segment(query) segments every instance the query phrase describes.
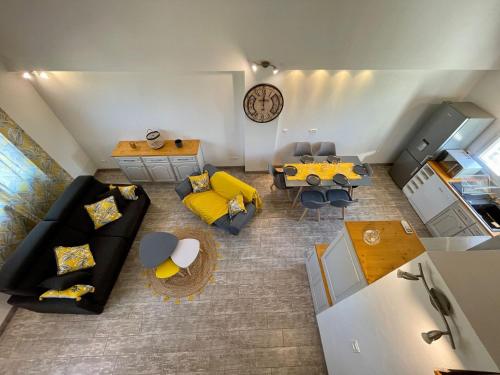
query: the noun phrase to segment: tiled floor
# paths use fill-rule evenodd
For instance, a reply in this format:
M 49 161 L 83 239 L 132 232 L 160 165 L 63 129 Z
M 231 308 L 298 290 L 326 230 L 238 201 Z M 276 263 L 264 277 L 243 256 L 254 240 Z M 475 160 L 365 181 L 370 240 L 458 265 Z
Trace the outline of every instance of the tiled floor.
M 137 255 L 138 241 L 145 233 L 153 231 L 168 231 L 177 226 L 207 227 L 184 208 L 174 192 L 172 184 L 147 184 L 145 187 L 153 202 L 102 315 L 95 316 L 40 314 L 19 309 L 0 339 L 0 374 L 291 374 L 322 374 L 326 372 L 303 260 L 303 252 L 318 242 L 329 242 L 343 223 L 336 219 L 340 211 L 327 207 L 322 210 L 322 222 L 316 223 L 313 213 L 300 223 L 296 220 L 302 212 L 301 208 L 291 209 L 283 191 L 269 192 L 270 178 L 267 174 L 245 174 L 239 169 L 230 169 L 232 173 L 256 187 L 264 199 L 264 209 L 239 236 L 232 236 L 214 228 L 210 229 L 221 244 L 222 258 L 219 262 L 215 285 L 209 285 L 195 301 L 184 301 L 179 305 L 164 302 L 158 297 L 153 296 L 147 287 Z M 355 192 L 359 202 L 347 211 L 347 220 L 397 220 L 405 218 L 423 235 L 427 235 L 425 228 L 403 195 L 387 174 L 387 167 L 375 166 L 374 186 L 357 188 Z M 111 182 L 126 181 L 119 171 L 103 171 L 96 176 L 102 181 Z

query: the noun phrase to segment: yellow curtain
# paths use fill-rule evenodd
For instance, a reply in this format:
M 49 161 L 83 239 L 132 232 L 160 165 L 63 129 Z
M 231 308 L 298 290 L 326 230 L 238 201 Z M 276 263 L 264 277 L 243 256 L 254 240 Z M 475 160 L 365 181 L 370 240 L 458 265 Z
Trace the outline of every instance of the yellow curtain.
M 0 108 L 0 266 L 4 262 L 8 255 L 14 251 L 17 246 L 38 221 L 41 220 L 50 207 L 71 180 L 70 176 Z

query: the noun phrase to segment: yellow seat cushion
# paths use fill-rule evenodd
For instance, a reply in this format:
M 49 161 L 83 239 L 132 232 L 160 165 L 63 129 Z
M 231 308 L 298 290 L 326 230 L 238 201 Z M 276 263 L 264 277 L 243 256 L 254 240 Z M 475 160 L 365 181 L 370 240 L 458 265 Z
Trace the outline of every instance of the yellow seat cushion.
M 94 224 L 95 229 L 98 229 L 107 224 L 119 219 L 122 215 L 117 208 L 115 200 L 113 196 L 110 196 L 102 200 L 93 204 L 87 205 L 84 206 Z
M 157 278 L 168 278 L 173 276 L 179 272 L 180 268 L 180 267 L 175 264 L 172 260 L 171 257 L 157 267 L 155 273 Z
M 82 296 L 88 293 L 93 293 L 95 289 L 93 286 L 87 285 L 78 284 L 71 287 L 67 289 L 61 291 L 55 290 L 49 290 L 45 292 L 39 296 L 39 300 L 41 301 L 46 298 L 60 298 L 75 299 L 76 301 L 80 301 Z
M 190 194 L 183 199 L 183 204 L 194 213 L 198 215 L 202 220 L 209 224 L 211 224 L 221 217 L 228 213 L 228 200 L 218 194 L 213 190 L 203 192 Z
M 123 197 L 127 200 L 137 200 L 138 198 L 135 191 L 137 187 L 136 185 L 130 185 L 126 186 L 119 186 L 117 187 Z M 113 190 L 117 186 L 113 185 L 109 185 L 110 190 Z
M 190 176 L 188 177 L 192 187 L 193 191 L 193 193 L 197 193 L 204 192 L 210 190 L 210 180 L 209 175 L 207 171 L 206 171 L 201 174 L 197 176 Z
M 71 272 L 89 268 L 94 267 L 96 263 L 95 262 L 89 246 L 88 244 L 74 247 L 69 247 L 59 246 L 54 248 L 55 255 L 56 259 L 57 269 L 57 274 L 62 275 Z

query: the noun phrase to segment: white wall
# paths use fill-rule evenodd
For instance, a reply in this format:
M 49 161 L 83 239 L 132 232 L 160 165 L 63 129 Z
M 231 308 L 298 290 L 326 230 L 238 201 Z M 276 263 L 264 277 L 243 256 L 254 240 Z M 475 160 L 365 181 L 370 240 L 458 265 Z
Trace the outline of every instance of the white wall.
M 50 79 L 37 81 L 36 89 L 99 168 L 112 168 L 117 167 L 110 155 L 118 140 L 144 139 L 146 128 L 160 129 L 167 138 L 200 138 L 203 142 L 203 150 L 207 162 L 222 166 L 244 165 L 247 171 L 265 170 L 268 162 L 281 163 L 290 159 L 294 142 L 304 140 L 315 142 L 330 140 L 336 142 L 338 155 L 364 155 L 369 162 L 392 162 L 430 105 L 440 103 L 443 99 L 462 100 L 484 72 L 480 71 L 298 71 L 281 71 L 276 77 L 266 72 L 199 73 L 195 74 L 146 72 L 113 73 L 109 72 L 49 72 Z M 279 87 L 283 94 L 285 102 L 283 111 L 277 120 L 266 124 L 257 124 L 246 118 L 242 106 L 243 97 L 247 89 L 257 82 L 269 82 Z M 312 128 L 319 129 L 313 136 L 307 131 Z
M 8 73 L 0 64 L 0 107 L 55 160 L 73 177 L 83 174 L 93 174 L 95 170 L 95 165 L 47 104 L 43 100 L 34 88 L 31 83 L 25 80 L 17 73 Z
M 245 119 L 245 165 L 247 170 L 264 170 L 271 159 L 276 165 L 290 159 L 294 142 L 301 141 L 317 142 L 322 141 L 335 141 L 338 155 L 353 155 L 366 156 L 366 161 L 380 163 L 391 162 L 411 135 L 419 120 L 431 104 L 439 104 L 443 99 L 462 100 L 484 72 L 472 71 L 426 71 L 418 70 L 396 71 L 392 70 L 376 71 L 367 70 L 357 71 L 327 71 L 323 70 L 307 71 L 296 70 L 283 72 L 275 76 L 248 75 L 247 87 L 262 81 L 271 83 L 279 87 L 284 96 L 284 108 L 278 119 L 266 124 L 258 124 Z M 312 134 L 307 131 L 312 128 L 317 129 L 317 133 Z
M 204 155 L 207 162 L 226 166 L 243 164 L 243 133 L 235 120 L 235 111 L 241 111 L 241 105 L 233 100 L 241 94 L 235 92 L 232 73 L 169 74 L 165 73 L 107 73 L 85 72 L 50 72 L 50 79 L 37 82 L 37 89 L 68 129 L 92 158 L 94 163 L 100 168 L 117 168 L 110 155 L 119 140 L 144 140 L 147 128 L 160 129 L 166 138 L 201 139 Z
M 500 109 L 500 70 L 486 72 L 482 78 L 473 88 L 467 97 L 467 100 L 472 101 L 495 116 L 497 119 L 474 143 L 469 146 L 469 151 L 473 153 L 480 152 L 490 143 L 500 136 Z
M 453 351 L 446 336 L 428 346 L 422 339 L 421 332 L 445 328 L 440 315 L 431 305 L 427 294 L 421 282 L 397 279 L 396 270 L 318 315 L 318 320 L 326 360 L 330 374 L 341 375 L 398 375 L 402 374 L 421 375 L 433 374 L 435 369 L 462 369 L 492 371 L 498 371 L 498 367 L 482 343 L 441 276 L 429 258 L 428 253 L 424 253 L 401 268 L 412 273 L 418 273 L 418 261 L 424 264 L 424 271 L 431 285 L 440 288 L 449 297 L 453 310 L 451 328 L 456 341 L 457 349 Z M 359 343 L 360 353 L 353 353 L 351 341 L 356 339 Z M 498 336 L 498 325 L 490 327 Z M 488 305 L 486 304 L 477 306 L 478 310 Z M 462 272 L 464 278 L 468 277 L 467 272 Z

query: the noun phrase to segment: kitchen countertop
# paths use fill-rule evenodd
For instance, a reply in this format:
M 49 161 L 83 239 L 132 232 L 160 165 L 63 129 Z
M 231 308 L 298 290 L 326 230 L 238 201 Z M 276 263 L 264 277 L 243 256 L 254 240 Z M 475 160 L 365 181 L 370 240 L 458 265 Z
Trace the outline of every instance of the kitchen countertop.
M 439 165 L 436 161 L 428 161 L 428 164 L 433 170 L 440 179 L 444 182 L 448 189 L 452 191 L 455 196 L 461 201 L 470 212 L 477 220 L 478 224 L 482 226 L 488 233 L 488 234 L 492 236 L 496 236 L 500 235 L 500 232 L 493 232 L 490 228 L 482 219 L 478 213 L 472 208 L 468 202 L 464 200 L 462 196 L 454 189 L 451 183 L 456 182 L 460 182 L 460 179 L 454 179 L 448 176 Z
M 134 157 L 151 156 L 193 156 L 198 154 L 200 144 L 200 140 L 183 140 L 183 147 L 179 148 L 175 146 L 174 140 L 165 140 L 165 143 L 163 147 L 159 149 L 153 149 L 149 147 L 146 141 L 120 141 L 112 152 L 112 157 L 129 157 L 136 156 Z M 134 142 L 136 144 L 136 148 L 130 147 L 130 142 Z
M 357 255 L 367 283 L 370 284 L 389 273 L 423 253 L 426 250 L 415 233 L 407 234 L 404 230 L 400 221 L 346 221 L 345 224 Z M 363 238 L 363 234 L 366 229 L 375 229 L 380 231 L 380 242 L 375 245 L 369 245 L 364 242 Z

